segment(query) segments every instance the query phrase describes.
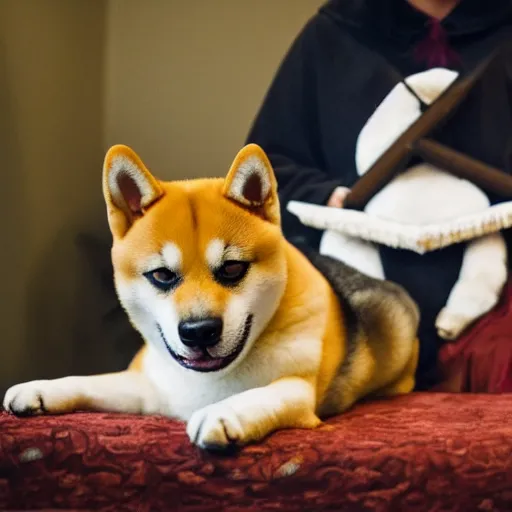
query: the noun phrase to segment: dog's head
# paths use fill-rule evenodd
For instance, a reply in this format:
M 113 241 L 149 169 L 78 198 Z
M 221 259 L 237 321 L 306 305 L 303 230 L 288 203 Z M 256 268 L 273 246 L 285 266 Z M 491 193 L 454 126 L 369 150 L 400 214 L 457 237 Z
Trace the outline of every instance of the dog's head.
M 105 156 L 103 186 L 113 241 L 112 257 L 118 295 L 133 324 L 147 340 L 183 367 L 196 372 L 229 371 L 246 356 L 278 308 L 286 283 L 286 262 L 284 244 L 281 232 L 276 180 L 267 156 L 259 146 L 249 145 L 238 154 L 226 178 L 170 182 L 162 182 L 153 177 L 137 155 L 127 146 L 113 146 Z

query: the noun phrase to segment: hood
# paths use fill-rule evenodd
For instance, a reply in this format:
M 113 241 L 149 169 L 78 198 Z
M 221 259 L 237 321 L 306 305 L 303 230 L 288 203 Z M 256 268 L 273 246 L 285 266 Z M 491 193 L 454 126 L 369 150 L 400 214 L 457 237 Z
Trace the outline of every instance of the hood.
M 351 30 L 370 32 L 374 38 L 378 34 L 382 37 L 408 43 L 422 38 L 428 30 L 428 22 L 430 18 L 410 5 L 406 0 L 331 0 L 321 7 L 320 12 Z M 474 34 L 508 24 L 512 24 L 512 0 L 462 0 L 458 6 L 440 23 L 450 38 Z

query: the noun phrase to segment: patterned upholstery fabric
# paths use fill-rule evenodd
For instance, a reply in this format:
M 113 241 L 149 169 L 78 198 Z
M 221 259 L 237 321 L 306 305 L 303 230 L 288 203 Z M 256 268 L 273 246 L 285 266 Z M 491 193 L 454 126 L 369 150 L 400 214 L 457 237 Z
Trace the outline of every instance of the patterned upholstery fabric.
M 331 419 L 315 431 L 288 430 L 275 433 L 262 443 L 248 447 L 233 455 L 216 455 L 202 452 L 189 443 L 182 423 L 163 418 L 105 414 L 84 414 L 20 419 L 0 413 L 0 510 L 100 510 L 116 512 L 182 511 L 199 512 L 284 511 L 288 512 L 331 511 L 427 511 L 460 512 L 512 511 L 512 398 L 508 395 L 418 393 L 398 398 L 360 404 L 344 415 Z

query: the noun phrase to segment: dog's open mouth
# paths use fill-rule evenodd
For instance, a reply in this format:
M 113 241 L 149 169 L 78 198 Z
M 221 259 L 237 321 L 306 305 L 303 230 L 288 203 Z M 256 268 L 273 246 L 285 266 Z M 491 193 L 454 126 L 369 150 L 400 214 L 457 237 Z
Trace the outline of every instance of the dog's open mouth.
M 218 371 L 226 367 L 234 361 L 242 351 L 249 337 L 252 325 L 253 316 L 249 315 L 246 319 L 242 335 L 235 349 L 229 355 L 222 357 L 214 357 L 205 349 L 198 350 L 194 356 L 187 358 L 176 353 L 169 345 L 160 326 L 157 323 L 161 337 L 165 344 L 167 349 L 171 355 L 179 364 L 185 368 L 199 372 L 209 372 Z

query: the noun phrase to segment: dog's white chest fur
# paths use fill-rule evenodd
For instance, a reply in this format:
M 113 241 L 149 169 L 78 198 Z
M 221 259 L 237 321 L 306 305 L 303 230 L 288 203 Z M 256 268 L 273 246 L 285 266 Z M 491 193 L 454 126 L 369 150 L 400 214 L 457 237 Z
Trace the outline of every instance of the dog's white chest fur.
M 311 341 L 317 339 L 324 326 L 320 324 L 320 328 L 310 329 L 312 332 L 303 332 L 301 337 L 290 336 L 288 341 L 281 339 L 276 349 L 254 347 L 249 355 L 232 371 L 224 375 L 219 375 L 212 373 L 201 373 L 181 368 L 164 352 L 149 344 L 143 361 L 143 372 L 155 387 L 160 398 L 160 413 L 186 421 L 191 417 L 194 412 L 207 406 L 248 390 L 262 387 L 295 371 L 299 368 L 307 373 L 316 371 L 321 359 L 321 345 Z

